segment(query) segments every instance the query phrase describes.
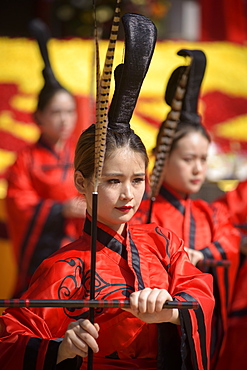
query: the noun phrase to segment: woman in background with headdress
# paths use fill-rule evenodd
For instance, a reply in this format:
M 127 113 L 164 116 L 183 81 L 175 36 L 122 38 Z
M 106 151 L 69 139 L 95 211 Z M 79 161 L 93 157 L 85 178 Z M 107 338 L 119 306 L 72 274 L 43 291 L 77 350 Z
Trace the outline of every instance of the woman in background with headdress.
M 57 81 L 50 66 L 46 45 L 49 39 L 48 31 L 41 21 L 35 20 L 32 24 L 32 30 L 39 43 L 41 53 L 45 63 L 43 71 L 44 85 L 38 96 L 37 108 L 34 114 L 34 118 L 41 132 L 38 142 L 23 149 L 17 153 L 17 159 L 8 172 L 8 187 L 6 200 L 7 218 L 8 226 L 17 266 L 17 278 L 15 290 L 12 294 L 17 298 L 28 286 L 31 277 L 38 265 L 47 257 L 58 249 L 79 236 L 83 225 L 83 217 L 85 213 L 85 201 L 79 196 L 73 184 L 73 160 L 75 144 L 72 137 L 77 118 L 76 104 L 73 95 Z
M 154 225 L 130 226 L 128 222 L 139 206 L 145 189 L 145 175 L 148 159 L 145 148 L 141 140 L 131 129 L 129 124 L 141 86 L 151 60 L 156 39 L 156 29 L 152 22 L 143 16 L 136 14 L 124 14 L 123 20 L 126 36 L 126 48 L 124 64 L 116 68 L 116 87 L 109 114 L 104 161 L 98 187 L 98 197 L 96 259 L 96 300 L 117 300 L 130 299 L 130 308 L 100 308 L 95 310 L 94 325 L 88 320 L 89 308 L 66 309 L 57 307 L 55 316 L 53 308 L 9 308 L 0 319 L 0 364 L 2 370 L 39 369 L 51 369 L 55 368 L 68 369 L 86 369 L 88 348 L 94 351 L 94 367 L 101 370 L 118 369 L 125 370 L 130 369 L 209 370 L 209 347 L 212 315 L 214 304 L 212 292 L 212 277 L 199 271 L 191 264 L 185 251 L 183 241 L 171 232 Z M 22 298 L 89 299 L 89 278 L 92 272 L 90 260 L 91 224 L 93 215 L 92 196 L 94 179 L 96 127 L 92 125 L 80 135 L 75 154 L 75 186 L 86 198 L 87 214 L 83 232 L 78 240 L 61 249 L 43 262 L 34 275 L 29 289 Z M 161 309 L 166 300 L 185 301 L 191 300 L 200 303 L 197 310 Z M 14 351 L 14 360 L 9 354 Z
M 211 368 L 215 367 L 227 329 L 227 317 L 229 306 L 233 296 L 233 289 L 238 265 L 239 253 L 239 232 L 231 225 L 227 213 L 222 213 L 201 199 L 191 200 L 190 195 L 199 191 L 205 179 L 208 150 L 210 139 L 209 135 L 201 123 L 201 118 L 197 112 L 198 98 L 206 64 L 205 54 L 199 50 L 181 50 L 178 54 L 185 57 L 191 57 L 191 63 L 188 75 L 188 80 L 183 98 L 180 91 L 181 75 L 187 66 L 182 66 L 176 69 L 172 74 L 166 89 L 166 101 L 172 108 L 167 118 L 163 123 L 160 129 L 155 150 L 156 160 L 150 183 L 151 191 L 156 194 L 154 199 L 143 201 L 139 210 L 131 222 L 154 222 L 173 231 L 184 240 L 188 254 L 192 263 L 203 270 L 212 274 L 214 278 L 214 292 L 216 303 L 213 320 L 211 354 L 212 361 Z M 230 267 L 222 267 L 221 264 L 230 262 Z M 211 263 L 211 267 L 206 265 L 205 260 Z

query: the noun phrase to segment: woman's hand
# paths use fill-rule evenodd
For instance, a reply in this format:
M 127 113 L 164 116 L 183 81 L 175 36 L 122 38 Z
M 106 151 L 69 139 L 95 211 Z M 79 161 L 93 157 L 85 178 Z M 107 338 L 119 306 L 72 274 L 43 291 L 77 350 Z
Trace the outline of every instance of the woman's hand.
M 178 325 L 180 323 L 178 309 L 163 309 L 163 304 L 167 301 L 174 301 L 166 289 L 154 289 L 146 288 L 140 291 L 134 292 L 130 295 L 130 308 L 126 309 L 125 310 L 131 313 L 138 318 L 143 321 L 147 323 L 153 323 L 170 322 Z
M 68 358 L 73 358 L 77 355 L 85 358 L 88 354 L 88 346 L 96 353 L 99 349 L 96 340 L 98 338 L 99 324 L 93 324 L 88 320 L 80 319 L 80 320 L 70 323 L 62 341 L 59 347 L 57 359 L 57 364 L 64 360 Z
M 185 250 L 188 254 L 190 260 L 193 265 L 196 266 L 197 264 L 200 260 L 204 260 L 204 256 L 202 252 L 200 252 L 200 251 L 185 247 L 184 250 L 185 248 Z

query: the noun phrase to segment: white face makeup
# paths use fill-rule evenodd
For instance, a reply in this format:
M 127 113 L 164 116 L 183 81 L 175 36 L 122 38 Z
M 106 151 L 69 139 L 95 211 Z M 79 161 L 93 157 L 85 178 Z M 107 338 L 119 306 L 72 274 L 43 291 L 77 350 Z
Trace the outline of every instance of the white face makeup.
M 37 111 L 36 116 L 42 133 L 44 137 L 49 143 L 54 144 L 60 141 L 64 141 L 68 139 L 71 135 L 74 129 L 76 123 L 77 115 L 75 102 L 73 98 L 70 94 L 65 91 L 58 91 L 53 97 L 49 103 L 43 111 Z
M 196 132 L 190 132 L 178 141 L 174 149 L 167 160 L 165 168 L 164 180 L 166 184 L 178 192 L 183 198 L 188 194 L 195 193 L 199 191 L 205 179 L 207 167 L 207 159 L 209 143 L 207 139 L 200 133 Z
M 98 221 L 108 226 L 120 234 L 123 232 L 125 223 L 130 220 L 138 208 L 142 199 L 145 188 L 145 162 L 141 154 L 133 151 L 128 147 L 124 147 L 116 150 L 105 160 L 103 168 L 102 175 L 98 188 Z M 83 186 L 77 186 L 78 190 L 85 195 L 87 203 L 87 210 L 91 216 L 92 212 L 92 197 L 93 185 L 87 179 L 83 179 Z M 75 184 L 79 183 L 75 177 Z M 78 171 L 78 177 L 82 176 Z

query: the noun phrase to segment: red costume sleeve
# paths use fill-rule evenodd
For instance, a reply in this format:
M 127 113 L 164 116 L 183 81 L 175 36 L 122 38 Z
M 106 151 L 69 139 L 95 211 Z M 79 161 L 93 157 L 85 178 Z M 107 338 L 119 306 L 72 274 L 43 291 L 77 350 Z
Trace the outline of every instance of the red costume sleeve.
M 228 213 L 233 224 L 240 228 L 243 232 L 247 233 L 247 208 L 246 204 L 247 194 L 247 180 L 239 183 L 236 189 L 227 192 L 221 197 L 212 203 L 218 208 L 224 208 Z
M 63 154 L 64 158 L 58 158 L 52 151 L 45 147 L 39 141 L 36 145 L 26 148 L 19 153 L 16 161 L 9 171 L 8 178 L 8 188 L 6 204 L 9 230 L 19 270 L 22 272 L 19 276 L 15 295 L 26 289 L 32 275 L 39 264 L 47 257 L 62 246 L 75 239 L 80 235 L 82 226 L 82 219 L 66 220 L 62 214 L 63 202 L 77 195 L 77 192 L 72 181 L 73 176 L 72 157 L 73 150 L 68 147 Z
M 94 356 L 96 362 L 105 370 L 114 360 L 111 355 L 118 353 L 118 362 L 129 363 L 124 369 L 130 368 L 133 361 L 155 362 L 157 357 L 161 370 L 165 355 L 165 362 L 172 361 L 174 370 L 181 369 L 176 364 L 182 362 L 185 370 L 197 369 L 202 370 L 209 370 L 209 345 L 212 315 L 214 304 L 212 292 L 212 277 L 199 271 L 189 261 L 181 240 L 169 231 L 161 229 L 155 225 L 147 225 L 130 228 L 126 239 L 112 230 L 101 224 L 98 234 L 96 269 L 97 277 L 96 299 L 125 299 L 135 290 L 145 289 L 145 287 L 167 289 L 176 300 L 195 300 L 201 305 L 197 311 L 180 312 L 181 318 L 181 334 L 178 326 L 168 323 L 158 324 L 159 337 L 157 337 L 157 324 L 147 324 L 125 311 L 113 308 L 96 310 L 95 320 L 100 326 L 100 334 L 98 340 L 100 351 Z M 73 309 L 55 308 L 9 308 L 0 319 L 0 365 L 2 370 L 20 370 L 28 366 L 28 370 L 51 369 L 56 360 L 58 345 L 70 322 L 88 317 L 88 308 Z M 89 299 L 90 255 L 90 236 L 84 232 L 83 237 L 77 241 L 61 249 L 42 263 L 35 273 L 29 289 L 22 298 L 44 298 Z M 18 363 L 15 357 L 11 356 L 13 352 L 18 355 Z M 179 356 L 174 359 L 174 352 Z M 32 359 L 32 366 L 27 360 Z M 73 362 L 69 368 L 70 369 L 74 368 Z
M 199 309 L 195 310 L 180 310 L 181 326 L 181 351 L 184 364 L 188 361 L 192 361 L 191 368 L 196 369 L 209 369 L 211 330 L 211 323 L 214 301 L 212 290 L 212 277 L 208 274 L 201 273 L 198 269 L 191 264 L 184 250 L 184 242 L 170 231 L 162 228 L 154 224 L 148 225 L 142 225 L 133 227 L 137 236 L 136 240 L 142 241 L 140 250 L 144 250 L 153 246 L 152 252 L 157 253 L 164 266 L 168 273 L 168 278 L 170 281 L 169 292 L 174 299 L 181 301 L 197 301 L 200 305 Z M 150 288 L 153 288 L 160 284 L 161 276 L 157 276 L 157 268 L 151 263 L 149 273 L 152 277 Z M 168 350 L 170 354 L 167 353 L 167 343 L 166 340 L 163 350 L 163 356 L 165 352 L 166 362 L 171 357 L 171 366 L 177 353 L 171 345 Z M 170 328 L 166 328 L 167 324 L 162 324 L 163 327 L 160 334 L 164 339 L 167 335 L 167 329 L 170 333 L 174 327 L 171 323 Z M 150 229 L 154 229 L 155 233 L 150 233 Z M 165 288 L 165 277 L 163 283 Z M 166 332 L 162 335 L 163 330 Z M 173 367 L 176 368 L 174 362 Z
M 238 231 L 231 223 L 228 215 L 225 210 L 214 207 L 202 200 L 183 199 L 170 189 L 162 187 L 161 192 L 153 206 L 152 219 L 159 225 L 172 230 L 185 241 L 186 247 L 201 251 L 205 257 L 220 261 L 221 260 L 229 260 L 231 264 L 229 268 L 218 267 L 208 268 L 203 270 L 210 273 L 214 276 L 214 293 L 216 301 L 213 320 L 212 347 L 212 354 L 214 352 L 213 361 L 216 361 L 218 355 L 224 344 L 224 339 L 228 324 L 227 318 L 234 290 L 234 285 L 238 269 L 239 259 L 239 248 L 240 236 Z M 144 200 L 137 214 L 137 218 L 132 219 L 132 223 L 145 219 L 149 209 L 149 201 Z
M 246 340 L 247 310 L 247 295 L 245 294 L 247 287 L 247 259 L 245 255 L 241 253 L 240 258 L 240 263 L 237 277 L 234 288 L 234 294 L 230 309 L 229 318 L 229 325 L 226 340 L 226 344 L 218 365 L 218 370 L 228 369 L 233 370 L 236 368 L 236 363 L 240 370 L 247 368 L 247 360 L 246 356 L 247 348 Z M 228 212 L 232 223 L 238 228 L 242 236 L 246 239 L 247 229 L 247 180 L 239 183 L 236 189 L 227 192 L 220 198 L 213 202 L 213 206 L 217 209 Z
M 219 288 L 220 299 L 222 303 L 222 307 L 226 311 L 224 317 L 229 312 L 229 308 L 233 297 L 233 291 L 239 264 L 239 252 L 240 236 L 239 232 L 231 223 L 228 215 L 224 210 L 220 210 L 213 206 L 211 206 L 207 212 L 210 217 L 211 222 L 212 238 L 212 242 L 207 244 L 201 250 L 206 258 L 212 258 L 216 260 L 226 260 L 230 261 L 230 268 L 221 268 L 219 267 L 211 271 L 215 278 L 215 282 Z

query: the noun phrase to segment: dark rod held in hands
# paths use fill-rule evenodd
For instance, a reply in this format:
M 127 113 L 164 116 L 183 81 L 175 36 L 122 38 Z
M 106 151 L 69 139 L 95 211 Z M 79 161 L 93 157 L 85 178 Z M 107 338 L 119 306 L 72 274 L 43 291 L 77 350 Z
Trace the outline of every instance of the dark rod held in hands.
M 207 259 L 201 260 L 197 263 L 196 267 L 200 268 L 207 267 L 222 267 L 226 268 L 230 267 L 231 263 L 231 261 L 229 260 L 218 260 L 209 258 Z
M 82 308 L 86 307 L 93 308 L 130 308 L 130 304 L 128 300 L 74 300 L 52 299 L 0 299 L 0 307 L 51 307 L 74 308 Z M 164 309 L 197 309 L 199 306 L 198 302 L 194 301 L 166 301 L 163 306 Z

